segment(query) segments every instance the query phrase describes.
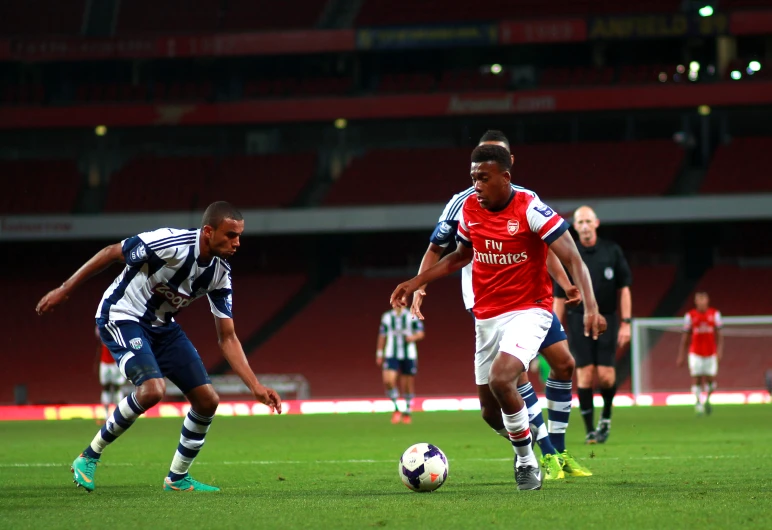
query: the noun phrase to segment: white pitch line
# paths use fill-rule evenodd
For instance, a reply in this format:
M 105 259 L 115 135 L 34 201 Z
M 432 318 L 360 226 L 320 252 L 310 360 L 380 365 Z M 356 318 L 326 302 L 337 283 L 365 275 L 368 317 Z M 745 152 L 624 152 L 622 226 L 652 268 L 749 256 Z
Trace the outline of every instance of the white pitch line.
M 382 464 L 395 462 L 397 458 L 386 460 L 362 459 L 336 460 L 286 460 L 282 461 L 260 460 L 234 461 L 223 461 L 219 462 L 205 461 L 198 462 L 197 465 L 229 465 L 246 466 L 253 465 L 257 466 L 272 465 L 294 465 L 303 464 L 310 465 L 319 464 L 330 465 L 353 464 Z M 728 454 L 723 455 L 651 456 L 629 457 L 607 457 L 597 456 L 591 459 L 587 458 L 583 460 L 601 461 L 606 460 L 664 460 L 687 459 L 721 459 L 744 458 L 758 458 L 759 455 L 738 455 Z M 32 463 L 0 463 L 0 468 L 41 468 L 68 467 L 70 463 L 52 462 L 34 462 Z M 112 462 L 104 464 L 110 467 L 127 467 L 153 465 L 165 465 L 169 462 L 156 463 L 144 462 L 140 463 L 124 462 Z M 454 461 L 471 462 L 511 462 L 513 458 L 482 458 L 454 459 Z

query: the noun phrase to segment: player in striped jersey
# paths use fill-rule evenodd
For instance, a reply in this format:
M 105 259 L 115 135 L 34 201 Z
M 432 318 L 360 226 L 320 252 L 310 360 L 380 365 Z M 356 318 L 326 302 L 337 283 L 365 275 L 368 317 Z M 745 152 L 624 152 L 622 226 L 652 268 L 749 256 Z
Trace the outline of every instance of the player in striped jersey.
M 165 392 L 165 376 L 181 389 L 192 406 L 184 420 L 179 444 L 163 486 L 164 491 L 216 491 L 220 489 L 195 481 L 187 472 L 203 445 L 219 401 L 198 353 L 174 319 L 175 315 L 194 300 L 206 294 L 213 314 L 222 354 L 257 399 L 281 414 L 281 400 L 275 391 L 260 384 L 249 366 L 233 325 L 231 271 L 226 259 L 235 255 L 245 226 L 242 215 L 228 202 L 214 202 L 205 211 L 200 229 L 181 230 L 166 228 L 140 234 L 104 248 L 87 262 L 59 287 L 46 294 L 35 308 L 40 316 L 66 301 L 81 284 L 113 263 L 125 263 L 125 267 L 105 293 L 97 309 L 96 320 L 102 341 L 108 346 L 121 371 L 135 386 L 135 391 L 121 401 L 91 442 L 74 462 L 71 469 L 75 483 L 90 492 L 94 490 L 94 472 L 104 449 L 126 431 L 142 413 L 161 401 Z
M 392 423 L 411 423 L 411 409 L 414 392 L 415 376 L 417 372 L 417 348 L 416 343 L 425 337 L 423 322 L 412 316 L 409 311 L 400 307 L 386 312 L 382 315 L 377 344 L 376 360 L 377 364 L 383 370 L 383 381 L 387 395 L 393 402 L 395 409 L 392 415 Z M 397 403 L 400 390 L 405 400 L 405 409 L 404 414 L 400 412 Z
M 517 388 L 528 408 L 530 425 L 543 456 L 542 461 L 546 480 L 563 478 L 567 472 L 571 476 L 590 476 L 591 472 L 579 464 L 565 448 L 565 431 L 567 427 L 567 415 L 551 406 L 549 412 L 549 429 L 545 424 L 538 399 L 528 378 L 527 372 L 522 373 L 517 383 Z M 455 239 L 464 202 L 476 192 L 473 185 L 452 197 L 441 214 L 419 269 L 419 274 L 430 268 L 438 262 L 451 241 Z M 553 404 L 563 401 L 565 397 L 564 380 L 571 380 L 575 364 L 567 346 L 567 337 L 557 317 L 553 314 L 552 326 L 539 349 L 543 356 L 548 356 L 553 365 L 563 366 L 563 378 L 559 381 L 547 381 L 548 402 Z M 480 380 L 478 387 L 483 419 L 499 434 L 508 440 L 508 433 L 504 426 L 499 405 L 484 380 Z M 557 257 L 549 250 L 547 261 L 547 267 L 550 274 L 562 288 L 570 291 L 568 304 L 572 306 L 580 304 L 581 299 L 578 288 L 572 285 Z M 461 269 L 462 285 L 462 295 L 466 309 L 471 312 L 474 305 L 474 294 L 472 286 L 472 263 Z M 478 146 L 489 145 L 501 147 L 510 153 L 510 161 L 514 163 L 508 139 L 501 131 L 489 130 L 480 139 Z M 421 309 L 426 286 L 422 286 L 413 296 L 411 312 L 422 318 Z M 527 193 L 538 199 L 533 191 L 511 184 L 513 190 Z

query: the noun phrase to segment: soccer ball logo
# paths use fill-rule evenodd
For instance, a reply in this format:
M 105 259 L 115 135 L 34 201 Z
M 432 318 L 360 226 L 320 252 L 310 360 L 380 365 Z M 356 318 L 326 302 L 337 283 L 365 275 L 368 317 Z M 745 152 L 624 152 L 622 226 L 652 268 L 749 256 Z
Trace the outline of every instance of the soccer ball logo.
M 409 489 L 418 492 L 430 492 L 439 488 L 447 479 L 449 467 L 445 454 L 436 446 L 426 443 L 418 443 L 410 447 L 403 453 L 399 463 L 399 474 L 402 481 Z

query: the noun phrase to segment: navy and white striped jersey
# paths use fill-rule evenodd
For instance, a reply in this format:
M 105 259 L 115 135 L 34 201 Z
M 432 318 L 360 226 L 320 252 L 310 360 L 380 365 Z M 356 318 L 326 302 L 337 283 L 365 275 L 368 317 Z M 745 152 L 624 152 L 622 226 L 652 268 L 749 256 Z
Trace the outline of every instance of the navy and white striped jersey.
M 208 263 L 201 263 L 199 242 L 200 230 L 163 228 L 125 239 L 121 243 L 126 265 L 124 269 L 105 292 L 96 313 L 96 317 L 112 321 L 129 320 L 155 326 L 161 326 L 171 323 L 178 312 L 198 298 L 207 294 L 213 315 L 222 318 L 232 318 L 232 289 L 230 264 L 216 256 Z
M 452 241 L 454 241 L 458 229 L 458 225 L 464 203 L 467 198 L 475 192 L 473 186 L 462 192 L 455 194 L 446 205 L 430 238 L 430 242 L 435 244 L 444 248 Z M 472 286 L 472 265 L 471 263 L 464 267 L 461 272 L 462 280 L 462 292 L 465 308 L 469 310 L 473 308 L 474 304 L 474 296 Z M 538 198 L 537 194 L 532 191 L 516 185 L 512 184 L 514 190 L 531 194 L 534 198 Z
M 424 330 L 423 322 L 412 316 L 408 310 L 402 310 L 399 314 L 395 308 L 382 315 L 379 334 L 386 337 L 386 344 L 384 348 L 384 359 L 394 358 L 400 360 L 408 359 L 413 360 L 417 360 L 417 348 L 415 342 L 408 342 L 404 340 L 408 336 Z

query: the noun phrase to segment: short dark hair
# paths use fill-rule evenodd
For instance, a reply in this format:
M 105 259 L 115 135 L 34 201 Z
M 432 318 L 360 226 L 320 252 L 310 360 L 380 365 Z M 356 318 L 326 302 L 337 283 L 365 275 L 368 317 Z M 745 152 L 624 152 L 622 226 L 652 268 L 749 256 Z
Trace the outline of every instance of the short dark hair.
M 479 144 L 486 142 L 497 142 L 502 143 L 506 146 L 507 150 L 511 150 L 510 144 L 508 139 L 506 135 L 501 131 L 497 130 L 488 130 L 483 134 L 478 143 Z
M 218 201 L 209 205 L 205 211 L 202 220 L 202 226 L 210 226 L 216 229 L 223 220 L 229 219 L 237 221 L 243 220 L 242 214 L 231 204 L 225 201 Z
M 510 153 L 503 147 L 495 145 L 489 145 L 480 145 L 473 150 L 471 157 L 471 161 L 474 163 L 487 162 L 491 161 L 496 162 L 499 167 L 502 171 L 508 171 L 512 165 Z

